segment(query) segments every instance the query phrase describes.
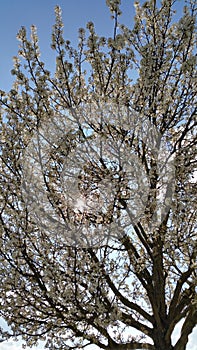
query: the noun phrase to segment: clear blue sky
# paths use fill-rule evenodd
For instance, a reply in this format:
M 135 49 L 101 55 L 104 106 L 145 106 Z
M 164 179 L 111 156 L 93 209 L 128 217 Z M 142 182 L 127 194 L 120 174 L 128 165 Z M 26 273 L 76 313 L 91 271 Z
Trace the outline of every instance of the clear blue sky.
M 49 69 L 54 67 L 54 62 L 52 58 L 50 46 L 52 24 L 54 24 L 54 8 L 57 4 L 61 6 L 63 13 L 63 18 L 65 26 L 65 37 L 75 43 L 77 43 L 77 35 L 79 27 L 84 27 L 88 21 L 92 21 L 95 23 L 97 32 L 102 35 L 107 34 L 111 35 L 113 29 L 109 11 L 105 4 L 105 0 L 1 0 L 0 3 L 1 7 L 0 10 L 0 46 L 1 50 L 0 61 L 0 89 L 6 90 L 10 89 L 12 78 L 10 74 L 13 65 L 12 61 L 12 57 L 17 54 L 18 46 L 16 35 L 21 26 L 25 26 L 28 30 L 32 24 L 37 25 L 38 33 L 42 56 L 43 61 L 47 62 Z M 122 5 L 124 12 L 122 20 L 128 24 L 132 21 L 134 12 L 133 9 L 133 0 L 123 0 Z
M 63 11 L 63 19 L 65 26 L 65 37 L 75 43 L 77 43 L 77 32 L 79 27 L 84 27 L 88 21 L 94 21 L 97 32 L 101 35 L 111 35 L 113 27 L 109 11 L 105 4 L 105 0 L 0 0 L 0 46 L 1 50 L 0 61 L 0 89 L 9 90 L 11 87 L 13 77 L 11 76 L 10 71 L 13 68 L 12 57 L 17 54 L 18 47 L 18 43 L 16 39 L 16 35 L 21 26 L 25 26 L 28 30 L 33 23 L 37 27 L 43 61 L 47 62 L 47 66 L 50 70 L 54 68 L 54 55 L 51 54 L 50 44 L 51 34 L 51 29 L 54 22 L 54 8 L 56 4 L 60 5 Z M 122 0 L 122 7 L 123 13 L 121 21 L 128 25 L 132 22 L 134 14 L 133 0 Z M 21 343 L 6 342 L 0 344 L 0 350 L 22 350 Z M 197 332 L 191 336 L 187 349 L 191 350 L 195 350 L 195 336 Z M 179 13 L 183 3 L 183 0 L 179 0 L 177 10 Z

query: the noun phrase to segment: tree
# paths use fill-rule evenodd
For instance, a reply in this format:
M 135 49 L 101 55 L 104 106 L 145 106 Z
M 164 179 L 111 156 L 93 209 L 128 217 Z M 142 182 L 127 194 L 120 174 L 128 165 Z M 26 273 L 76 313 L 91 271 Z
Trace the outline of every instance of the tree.
M 21 28 L 18 35 L 20 46 L 12 74 L 16 77 L 13 87 L 8 93 L 1 91 L 1 145 L 0 228 L 1 315 L 8 323 L 14 336 L 21 335 L 29 346 L 41 339 L 46 340 L 47 349 L 80 349 L 93 344 L 102 349 L 120 349 L 185 350 L 189 336 L 196 324 L 196 225 L 196 186 L 195 182 L 196 152 L 197 75 L 196 70 L 196 1 L 190 1 L 184 7 L 182 16 L 176 23 L 174 16 L 174 0 L 150 0 L 141 5 L 135 2 L 136 14 L 133 29 L 120 24 L 120 0 L 107 0 L 107 4 L 111 12 L 114 25 L 112 38 L 98 37 L 92 22 L 87 24 L 88 35 L 84 29 L 79 29 L 79 43 L 76 49 L 63 36 L 63 26 L 60 7 L 55 7 L 56 19 L 52 34 L 52 48 L 56 53 L 56 68 L 54 76 L 47 70 L 40 57 L 36 28 L 32 25 L 30 41 L 27 36 L 25 28 Z M 175 345 L 171 345 L 174 327 L 183 319 L 180 336 Z

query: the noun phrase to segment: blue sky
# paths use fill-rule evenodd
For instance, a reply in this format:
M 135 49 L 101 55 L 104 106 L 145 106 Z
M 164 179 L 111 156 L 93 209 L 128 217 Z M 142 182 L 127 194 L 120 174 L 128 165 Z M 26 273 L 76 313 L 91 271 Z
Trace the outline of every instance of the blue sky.
M 1 54 L 0 57 L 0 89 L 7 90 L 11 88 L 12 77 L 9 73 L 13 66 L 12 57 L 17 54 L 18 47 L 18 43 L 16 39 L 16 35 L 21 26 L 25 26 L 28 30 L 32 24 L 37 25 L 38 33 L 42 56 L 43 60 L 48 63 L 47 65 L 50 69 L 54 68 L 54 61 L 50 45 L 52 24 L 54 24 L 54 8 L 57 4 L 61 6 L 63 13 L 63 18 L 65 26 L 65 37 L 75 43 L 77 43 L 78 27 L 84 27 L 88 21 L 93 21 L 99 34 L 112 34 L 113 24 L 111 20 L 109 11 L 105 4 L 105 0 L 20 0 L 1 0 L 0 23 L 1 34 L 0 39 Z M 122 6 L 125 11 L 123 16 L 125 22 L 129 24 L 133 17 L 133 6 L 128 6 L 128 4 L 133 4 L 133 0 L 123 0 Z
M 1 50 L 0 61 L 0 89 L 8 91 L 11 87 L 13 77 L 11 76 L 10 71 L 13 65 L 12 61 L 12 57 L 17 54 L 18 47 L 18 43 L 16 39 L 16 35 L 21 26 L 25 26 L 28 30 L 33 23 L 37 27 L 43 61 L 47 62 L 47 66 L 50 70 L 54 68 L 54 57 L 50 48 L 51 30 L 54 20 L 54 5 L 60 5 L 63 11 L 63 19 L 65 26 L 65 37 L 70 40 L 75 44 L 77 43 L 77 32 L 79 27 L 85 27 L 86 23 L 91 20 L 95 23 L 97 32 L 101 35 L 112 35 L 113 25 L 111 20 L 109 11 L 105 4 L 105 0 L 1 0 L 0 23 L 0 46 Z M 121 21 L 129 25 L 132 21 L 134 13 L 133 0 L 122 0 L 122 5 L 123 15 Z M 21 343 L 10 342 L 0 343 L 0 350 L 22 350 Z M 195 350 L 195 339 L 197 331 L 190 338 L 187 350 Z M 177 9 L 179 12 L 184 0 L 179 0 Z M 41 350 L 41 347 L 36 348 Z

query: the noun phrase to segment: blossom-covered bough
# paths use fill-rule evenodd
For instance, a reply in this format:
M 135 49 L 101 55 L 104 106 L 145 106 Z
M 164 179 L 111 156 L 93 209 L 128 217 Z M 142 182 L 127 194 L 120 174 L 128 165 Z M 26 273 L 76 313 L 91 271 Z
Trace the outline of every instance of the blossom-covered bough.
M 30 41 L 23 27 L 17 36 L 20 42 L 19 55 L 15 58 L 12 73 L 16 79 L 9 93 L 1 91 L 0 196 L 0 272 L 1 276 L 0 297 L 0 314 L 10 326 L 10 332 L 2 331 L 2 337 L 22 336 L 27 345 L 34 345 L 40 340 L 45 340 L 47 349 L 120 349 L 185 350 L 188 342 L 188 337 L 195 327 L 197 315 L 196 302 L 196 143 L 197 85 L 196 62 L 196 1 L 187 1 L 182 17 L 176 21 L 174 17 L 175 1 L 167 0 L 160 1 L 150 0 L 141 5 L 135 2 L 136 14 L 133 29 L 121 24 L 120 0 L 108 0 L 107 4 L 111 12 L 114 25 L 113 38 L 100 37 L 96 34 L 93 23 L 87 23 L 87 32 L 80 28 L 78 48 L 74 48 L 63 38 L 63 27 L 60 7 L 55 8 L 56 19 L 52 35 L 52 49 L 56 51 L 56 68 L 54 76 L 46 68 L 40 57 L 36 28 L 32 25 Z M 175 326 L 183 320 L 179 338 L 172 345 L 172 336 Z

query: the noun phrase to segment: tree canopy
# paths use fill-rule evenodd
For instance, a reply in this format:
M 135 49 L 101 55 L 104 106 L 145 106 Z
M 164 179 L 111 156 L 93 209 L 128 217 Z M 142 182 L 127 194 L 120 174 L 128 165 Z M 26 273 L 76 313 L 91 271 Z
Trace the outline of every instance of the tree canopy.
M 95 346 L 99 349 L 119 349 L 184 350 L 197 319 L 196 296 L 196 121 L 197 110 L 196 0 L 186 1 L 181 18 L 176 18 L 174 9 L 176 0 L 149 0 L 141 4 L 136 1 L 134 25 L 130 28 L 121 23 L 121 0 L 106 0 L 113 22 L 113 37 L 101 37 L 97 34 L 93 22 L 88 22 L 86 30 L 80 27 L 78 47 L 74 47 L 64 37 L 60 6 L 55 8 L 56 21 L 53 27 L 51 47 L 56 53 L 56 66 L 54 74 L 48 71 L 41 59 L 36 27 L 32 25 L 30 40 L 23 26 L 17 36 L 20 44 L 18 55 L 14 57 L 13 86 L 9 92 L 0 91 L 1 120 L 0 165 L 1 172 L 0 185 L 0 314 L 10 326 L 10 332 L 1 331 L 3 338 L 21 335 L 28 346 L 34 345 L 39 340 L 45 340 L 47 349 L 78 349 Z M 183 320 L 179 339 L 172 345 L 172 336 L 175 326 Z

